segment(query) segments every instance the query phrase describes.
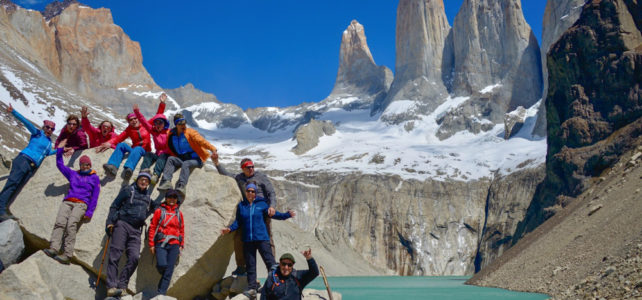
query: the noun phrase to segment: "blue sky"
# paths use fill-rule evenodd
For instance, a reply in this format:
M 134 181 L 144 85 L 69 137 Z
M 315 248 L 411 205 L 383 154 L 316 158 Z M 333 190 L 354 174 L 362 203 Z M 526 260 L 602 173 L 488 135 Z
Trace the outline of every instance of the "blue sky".
M 268 1 L 262 0 L 222 1 L 80 0 L 89 6 L 110 8 L 116 24 L 122 27 L 132 40 L 140 42 L 143 54 L 143 63 L 156 82 L 163 88 L 175 88 L 190 82 L 203 91 L 215 94 L 221 101 L 236 104 L 244 108 L 266 106 L 287 106 L 323 100 L 332 90 L 338 67 L 341 34 L 354 18 L 364 25 L 369 47 L 377 64 L 388 66 L 394 73 L 395 53 L 395 25 L 397 0 L 336 0 L 312 1 L 290 0 Z M 521 0 L 526 20 L 533 29 L 537 38 L 541 40 L 541 25 L 546 0 Z M 444 0 L 450 25 L 464 0 Z M 25 7 L 40 10 L 50 1 L 24 0 L 15 2 Z

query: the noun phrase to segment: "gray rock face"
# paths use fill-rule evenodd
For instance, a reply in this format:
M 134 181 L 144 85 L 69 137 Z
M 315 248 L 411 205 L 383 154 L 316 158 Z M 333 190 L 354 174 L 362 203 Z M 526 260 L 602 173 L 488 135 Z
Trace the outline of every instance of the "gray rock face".
M 464 103 L 460 109 L 451 112 L 451 116 L 443 119 L 440 123 L 441 139 L 447 138 L 457 131 L 466 130 L 474 132 L 486 123 L 501 124 L 505 113 L 513 110 L 519 106 L 530 107 L 541 98 L 542 82 L 540 55 L 537 41 L 523 16 L 520 0 L 465 0 L 457 16 L 452 29 L 454 62 L 452 93 L 461 96 L 470 96 L 470 100 Z
M 509 139 L 516 134 L 517 134 L 524 124 L 526 113 L 526 109 L 520 106 L 515 111 L 505 114 L 504 125 L 505 130 L 504 139 Z
M 502 255 L 507 249 L 511 247 L 511 240 L 519 222 L 523 220 L 529 205 L 537 187 L 544 179 L 545 173 L 545 166 L 541 164 L 538 168 L 519 171 L 509 175 L 501 176 L 493 180 L 489 188 L 486 209 L 486 217 L 481 237 L 479 241 L 478 253 L 475 262 L 476 273 L 477 272 Z
M 373 112 L 383 111 L 392 102 L 396 100 L 415 100 L 425 106 L 426 112 L 435 108 L 449 95 L 442 77 L 444 73 L 448 75 L 452 67 L 452 50 L 451 41 L 449 37 L 450 29 L 446 16 L 442 0 L 400 0 L 397 11 L 396 46 L 396 55 L 395 77 L 387 97 L 384 101 L 377 103 L 373 106 Z M 385 120 L 389 122 L 396 123 L 393 116 L 387 116 Z
M 15 263 L 19 259 L 23 252 L 25 247 L 23 239 L 23 235 L 18 222 L 11 220 L 7 220 L 7 221 L 0 223 L 0 260 L 4 266 L 6 268 Z
M 372 105 L 372 100 L 376 98 L 384 98 L 392 80 L 392 73 L 386 66 L 377 66 L 374 61 L 367 44 L 364 27 L 354 19 L 343 33 L 341 43 L 339 69 L 334 87 L 329 97 L 334 98 L 347 97 L 355 95 L 359 96 L 364 103 L 360 106 L 369 107 Z
M 217 128 L 237 128 L 243 124 L 251 123 L 248 117 L 239 106 L 233 104 L 221 103 L 217 101 L 211 101 L 197 104 L 184 108 L 182 113 L 188 118 L 189 114 L 188 124 L 192 126 L 211 130 Z
M 470 95 L 494 84 L 502 84 L 500 89 L 505 91 L 500 103 L 503 108 L 502 114 L 519 106 L 529 107 L 540 99 L 542 86 L 540 55 L 538 44 L 529 26 L 524 19 L 520 0 L 465 0 L 455 19 L 453 27 L 453 42 L 455 57 L 453 90 L 457 93 Z
M 167 294 L 183 299 L 189 299 L 198 295 L 205 295 L 216 280 L 223 277 L 233 248 L 231 236 L 221 237 L 218 229 L 228 225 L 234 215 L 235 206 L 240 198 L 238 189 L 233 179 L 202 169 L 193 169 L 187 188 L 186 201 L 181 205 L 186 229 L 185 248 L 175 269 Z M 26 231 L 26 237 L 31 244 L 41 249 L 47 247 L 59 205 L 68 189 L 68 182 L 59 172 L 55 166 L 54 156 L 45 159 L 43 163 L 18 196 L 11 207 L 12 212 L 20 219 Z M 82 224 L 77 235 L 73 262 L 81 265 L 96 275 L 100 267 L 102 254 L 106 239 L 104 231 L 105 221 L 111 204 L 120 190 L 122 184 L 129 184 L 121 179 L 120 174 L 113 180 L 106 178 L 102 169 L 96 170 L 101 179 L 101 194 L 91 222 Z M 137 270 L 131 278 L 129 288 L 133 292 L 155 291 L 160 277 L 155 267 L 144 234 L 140 261 Z M 77 159 L 84 154 L 89 155 L 94 163 L 94 168 L 107 160 L 112 150 L 97 154 L 92 150 L 86 150 L 73 155 L 66 163 L 74 169 L 78 168 Z M 161 201 L 162 198 L 155 189 L 151 196 L 154 201 Z
M 105 287 L 101 284 L 97 291 L 91 288 L 89 284 L 95 281 L 91 277 L 81 266 L 75 265 L 63 265 L 45 255 L 42 251 L 39 251 L 20 264 L 13 265 L 0 274 L 0 298 L 8 300 L 39 299 L 94 299 L 96 294 L 105 294 Z
M 337 131 L 331 121 L 322 121 L 312 120 L 306 124 L 301 126 L 296 130 L 295 135 L 295 139 L 297 140 L 297 144 L 292 150 L 295 154 L 300 155 L 310 150 L 318 145 L 319 138 L 325 135 L 332 135 Z
M 166 93 L 174 99 L 182 107 L 186 107 L 203 103 L 211 102 L 215 102 L 219 104 L 222 104 L 217 98 L 214 94 L 204 92 L 200 90 L 196 89 L 192 83 L 187 83 L 187 84 L 178 88 L 165 90 Z
M 546 63 L 546 56 L 552 44 L 557 41 L 562 34 L 570 27 L 571 27 L 580 16 L 585 0 L 557 0 L 555 1 L 547 1 L 543 20 L 541 49 L 543 80 L 543 92 L 542 99 L 546 99 L 548 90 L 548 71 Z M 540 105 L 540 109 L 536 125 L 534 129 L 533 133 L 542 136 L 546 136 L 546 112 L 545 105 Z
M 495 181 L 483 180 L 468 182 L 426 180 L 422 182 L 402 179 L 395 176 L 371 175 L 359 175 L 339 176 L 335 174 L 302 172 L 290 174 L 272 174 L 276 176 L 284 176 L 285 180 L 273 180 L 274 185 L 280 194 L 279 208 L 289 208 L 301 212 L 292 220 L 307 232 L 314 232 L 325 245 L 345 245 L 359 253 L 372 265 L 387 268 L 400 275 L 458 275 L 471 274 L 475 271 L 474 263 L 484 228 L 484 223 L 487 217 L 491 226 L 504 221 L 503 230 L 496 238 L 503 239 L 513 235 L 512 229 L 521 221 L 519 217 L 530 199 L 516 196 L 532 194 L 539 180 L 538 176 L 527 175 L 513 179 L 509 176 Z M 503 248 L 486 247 L 481 252 L 490 262 Z M 486 201 L 490 201 L 499 208 L 495 211 L 485 212 Z M 501 208 L 503 204 L 514 208 L 514 212 L 506 213 Z M 502 198 L 508 193 L 513 193 L 516 197 L 509 200 Z M 497 186 L 493 195 L 488 196 L 491 185 Z M 522 183 L 510 185 L 511 179 Z

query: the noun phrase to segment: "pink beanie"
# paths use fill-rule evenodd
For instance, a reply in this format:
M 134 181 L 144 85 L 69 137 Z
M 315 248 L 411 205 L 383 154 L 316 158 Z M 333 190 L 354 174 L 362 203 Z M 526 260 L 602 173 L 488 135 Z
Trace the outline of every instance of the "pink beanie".
M 136 117 L 135 113 L 131 113 L 126 116 L 126 120 L 128 120 L 128 122 L 131 118 L 135 118 Z
M 91 166 L 92 162 L 91 164 L 91 160 L 88 155 L 84 155 L 80 157 L 79 162 L 81 165 L 84 164 L 89 164 Z
M 53 129 L 55 129 L 55 123 L 52 121 L 48 120 L 44 120 L 43 123 L 46 126 L 48 126 L 52 128 Z

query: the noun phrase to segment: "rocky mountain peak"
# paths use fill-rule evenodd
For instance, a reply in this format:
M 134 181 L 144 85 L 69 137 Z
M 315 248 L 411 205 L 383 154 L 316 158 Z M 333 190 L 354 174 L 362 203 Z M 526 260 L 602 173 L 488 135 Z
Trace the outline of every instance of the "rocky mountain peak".
M 446 17 L 443 0 L 401 0 L 398 5 L 396 35 L 396 53 L 395 78 L 385 101 L 376 104 L 372 111 L 383 111 L 394 100 L 413 100 L 418 101 L 427 106 L 427 110 L 436 108 L 446 97 L 448 93 L 443 77 L 444 73 L 449 75 L 452 63 L 452 50 L 449 35 L 451 29 Z
M 13 11 L 14 10 L 17 8 L 17 5 L 10 0 L 0 0 L 0 6 L 5 7 L 5 10 L 9 11 Z
M 343 33 L 340 51 L 340 58 L 339 67 L 334 87 L 329 98 L 343 97 L 354 95 L 358 95 L 364 98 L 372 98 L 386 93 L 389 87 L 392 76 L 392 72 L 384 66 L 377 66 L 373 58 L 367 43 L 364 27 L 354 19 Z
M 47 21 L 58 15 L 71 4 L 80 3 L 76 0 L 65 0 L 61 1 L 54 1 L 48 4 L 42 12 L 41 12 Z

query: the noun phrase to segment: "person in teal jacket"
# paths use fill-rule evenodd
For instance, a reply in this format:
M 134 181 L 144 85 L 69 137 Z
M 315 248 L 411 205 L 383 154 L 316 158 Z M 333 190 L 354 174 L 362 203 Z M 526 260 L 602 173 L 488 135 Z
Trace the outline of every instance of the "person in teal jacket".
M 13 160 L 11 170 L 4 187 L 0 193 L 0 222 L 10 219 L 17 219 L 6 211 L 10 205 L 18 192 L 35 172 L 46 156 L 52 155 L 56 153 L 51 139 L 51 135 L 55 129 L 55 123 L 45 119 L 42 130 L 37 128 L 9 105 L 7 111 L 24 124 L 31 135 L 28 146 L 19 153 L 17 157 Z

